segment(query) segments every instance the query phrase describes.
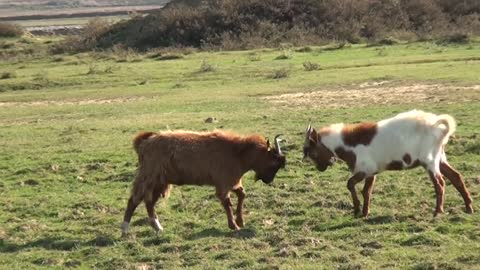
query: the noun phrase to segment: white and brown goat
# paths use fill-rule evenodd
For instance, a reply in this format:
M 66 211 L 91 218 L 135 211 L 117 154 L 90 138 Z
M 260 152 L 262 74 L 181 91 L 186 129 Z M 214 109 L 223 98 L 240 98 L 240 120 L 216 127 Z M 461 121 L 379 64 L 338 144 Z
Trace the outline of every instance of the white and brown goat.
M 188 131 L 168 131 L 166 132 L 143 132 L 137 135 L 134 141 L 134 148 L 138 155 L 139 161 L 138 171 L 126 209 L 122 226 L 122 233 L 126 235 L 133 212 L 141 201 L 145 203 L 151 225 L 157 232 L 163 230 L 155 213 L 154 207 L 160 196 L 167 197 L 172 185 L 208 185 L 216 187 L 216 193 L 227 214 L 229 228 L 236 230 L 243 226 L 244 222 L 242 214 L 243 203 L 245 195 L 241 180 L 242 175 L 252 169 L 256 174 L 256 178 L 266 183 L 272 182 L 278 170 L 285 166 L 286 159 L 280 149 L 278 134 L 275 138 L 275 147 L 271 148 L 268 140 L 259 135 L 242 136 L 227 132 L 221 131 L 206 132 L 200 133 Z M 238 199 L 235 222 L 230 197 L 232 191 L 237 195 Z
M 306 131 L 306 137 L 304 145 L 304 158 L 309 157 L 320 171 L 324 171 L 338 159 L 345 161 L 353 175 L 348 181 L 348 188 L 352 196 L 355 215 L 367 216 L 369 212 L 369 203 L 373 187 L 377 174 L 386 170 L 397 170 L 408 169 L 420 166 L 424 167 L 434 185 L 436 196 L 436 205 L 435 216 L 445 211 L 443 207 L 445 187 L 445 182 L 442 175 L 448 178 L 462 196 L 465 203 L 466 213 L 473 213 L 471 196 L 467 190 L 460 174 L 448 163 L 444 148 L 450 136 L 454 133 L 456 126 L 455 120 L 449 115 L 438 115 L 416 110 L 412 110 L 378 122 L 365 122 L 357 124 L 336 124 L 323 128 L 318 131 L 309 126 Z M 364 203 L 362 213 L 360 213 L 360 202 L 356 194 L 355 185 L 365 179 L 365 184 L 363 190 Z

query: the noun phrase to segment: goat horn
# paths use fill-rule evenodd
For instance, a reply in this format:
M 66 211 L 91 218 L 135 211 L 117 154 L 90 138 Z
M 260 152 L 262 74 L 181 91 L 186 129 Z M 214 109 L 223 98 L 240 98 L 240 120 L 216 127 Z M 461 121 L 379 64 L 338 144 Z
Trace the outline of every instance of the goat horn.
M 283 135 L 280 134 L 278 135 L 276 135 L 274 140 L 275 144 L 275 148 L 278 154 L 281 155 L 283 154 L 280 147 L 280 143 L 281 139 L 279 137 Z
M 306 137 L 308 138 L 311 131 L 312 130 L 311 123 L 310 123 L 307 128 L 306 131 Z

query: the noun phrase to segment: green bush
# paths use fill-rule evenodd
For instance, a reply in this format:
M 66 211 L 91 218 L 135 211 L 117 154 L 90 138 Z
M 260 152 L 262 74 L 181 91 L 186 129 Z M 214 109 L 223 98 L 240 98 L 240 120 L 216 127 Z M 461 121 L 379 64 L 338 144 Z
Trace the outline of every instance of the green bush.
M 303 63 L 304 68 L 306 71 L 310 71 L 319 70 L 320 68 L 321 67 L 317 64 L 309 61 L 307 61 Z
M 4 71 L 6 72 L 2 72 L 0 75 L 0 79 L 7 79 L 14 78 L 16 77 L 16 73 L 12 71 Z
M 24 32 L 23 28 L 20 26 L 15 24 L 4 22 L 0 22 L 0 37 L 21 37 Z
M 285 78 L 289 77 L 290 73 L 290 71 L 286 68 L 283 68 L 276 70 L 271 74 L 267 77 L 273 79 L 278 79 Z

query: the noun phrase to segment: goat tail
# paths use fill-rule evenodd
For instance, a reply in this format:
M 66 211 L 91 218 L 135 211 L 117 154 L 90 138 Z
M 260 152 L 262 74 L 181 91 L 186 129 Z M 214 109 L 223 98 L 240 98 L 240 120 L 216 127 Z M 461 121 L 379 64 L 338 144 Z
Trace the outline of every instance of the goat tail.
M 444 133 L 442 144 L 446 144 L 447 143 L 449 138 L 456 130 L 456 123 L 455 119 L 451 116 L 447 114 L 443 114 L 438 116 L 438 120 L 436 121 L 434 125 L 435 127 L 439 127 L 443 129 Z
M 151 136 L 155 134 L 154 132 L 146 132 L 142 131 L 134 138 L 133 142 L 133 146 L 137 154 L 139 154 L 140 145 L 141 145 L 143 141 L 147 139 Z

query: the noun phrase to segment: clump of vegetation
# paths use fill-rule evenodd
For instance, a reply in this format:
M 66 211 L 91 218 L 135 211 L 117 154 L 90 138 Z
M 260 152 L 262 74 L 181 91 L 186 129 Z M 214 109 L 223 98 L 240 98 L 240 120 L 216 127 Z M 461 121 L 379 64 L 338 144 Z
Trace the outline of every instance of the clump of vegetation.
M 63 57 L 59 56 L 55 57 L 53 57 L 52 60 L 52 62 L 63 62 L 65 59 Z
M 385 37 L 387 38 L 383 38 L 375 42 L 371 43 L 368 44 L 369 47 L 378 46 L 389 46 L 394 45 L 400 43 L 400 41 L 392 37 Z
M 185 88 L 187 86 L 183 81 L 177 80 L 173 86 L 174 89 L 181 88 Z
M 439 44 L 466 44 L 470 42 L 470 39 L 468 34 L 460 33 L 456 33 L 452 34 L 441 37 L 438 41 Z
M 5 22 L 0 22 L 0 37 L 19 37 L 23 35 L 24 31 L 22 27 L 16 24 L 9 23 Z
M 49 80 L 49 76 L 47 71 L 45 70 L 39 72 L 34 75 L 34 81 L 41 82 L 48 82 Z
M 0 41 L 0 49 L 9 49 L 14 47 L 14 44 L 12 43 L 7 42 L 3 41 Z
M 97 40 L 106 33 L 108 32 L 112 25 L 110 22 L 105 19 L 101 18 L 95 18 L 86 23 L 80 35 L 73 36 L 69 36 L 62 42 L 56 43 L 52 45 L 50 49 L 52 53 L 75 53 L 88 51 L 93 49 L 98 48 Z
M 202 60 L 201 66 L 200 67 L 198 71 L 201 73 L 210 72 L 212 72 L 216 70 L 216 69 L 213 65 L 209 63 L 205 60 Z
M 325 51 L 331 51 L 343 49 L 346 45 L 348 43 L 344 42 L 339 42 L 341 43 L 335 43 L 331 45 L 327 46 L 321 50 Z
M 160 61 L 171 60 L 182 59 L 183 57 L 182 55 L 174 54 L 162 54 L 164 55 L 160 55 L 154 58 L 156 60 Z
M 388 54 L 388 53 L 385 47 L 380 47 L 377 51 L 377 55 L 381 57 L 387 56 Z
M 13 71 L 4 71 L 6 72 L 2 72 L 0 75 L 0 79 L 7 79 L 14 78 L 16 77 L 16 73 Z
M 283 49 L 281 54 L 276 57 L 275 60 L 284 60 L 291 59 L 293 56 L 293 51 L 289 48 L 287 49 Z
M 297 52 L 304 53 L 313 52 L 313 49 L 311 47 L 307 46 L 303 47 L 302 47 L 295 50 Z
M 86 73 L 87 75 L 91 75 L 100 73 L 100 69 L 99 69 L 98 65 L 94 64 L 89 64 L 88 67 L 88 71 Z
M 357 43 L 363 41 L 389 39 L 394 33 L 409 33 L 421 39 L 428 36 L 439 37 L 448 29 L 467 31 L 473 34 L 480 34 L 478 19 L 480 8 L 478 1 L 414 0 L 393 0 L 375 1 L 365 0 L 351 1 L 327 0 L 323 1 L 313 0 L 294 1 L 288 0 L 265 1 L 261 0 L 225 0 L 219 2 L 215 0 L 194 1 L 174 0 L 165 8 L 147 17 L 137 16 L 128 21 L 118 23 L 98 38 L 98 46 L 106 48 L 120 43 L 130 47 L 148 49 L 154 47 L 180 47 L 189 46 L 193 47 L 233 49 L 256 48 L 263 46 L 275 46 L 288 41 L 296 45 L 321 43 L 334 40 L 342 42 Z
M 307 61 L 303 63 L 303 66 L 306 71 L 310 71 L 319 70 L 320 68 L 319 64 L 311 62 L 312 61 Z
M 141 59 L 138 53 L 138 52 L 131 48 L 126 48 L 123 46 L 117 45 L 112 48 L 111 53 L 113 55 L 117 62 L 136 62 L 141 61 Z
M 248 59 L 253 62 L 261 61 L 261 56 L 255 53 L 250 54 L 248 55 Z
M 290 70 L 286 68 L 281 68 L 276 70 L 271 74 L 267 77 L 273 79 L 278 79 L 285 78 L 289 77 L 290 73 Z
M 88 66 L 88 71 L 87 69 L 86 75 L 103 74 L 109 74 L 114 72 L 117 68 L 116 66 L 112 65 L 108 65 L 103 68 L 98 65 L 94 63 L 90 63 Z

